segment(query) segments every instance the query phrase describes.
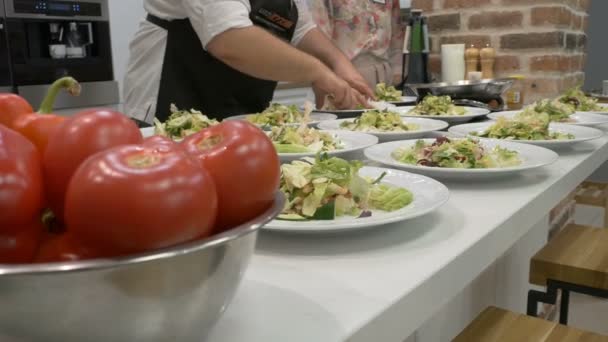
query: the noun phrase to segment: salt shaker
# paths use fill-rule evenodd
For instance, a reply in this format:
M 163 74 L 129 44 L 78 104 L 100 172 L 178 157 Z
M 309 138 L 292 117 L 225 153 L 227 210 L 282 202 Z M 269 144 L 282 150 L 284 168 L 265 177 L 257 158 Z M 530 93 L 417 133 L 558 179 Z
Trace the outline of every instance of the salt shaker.
M 496 55 L 495 49 L 488 45 L 480 51 L 481 63 L 481 67 L 482 75 L 483 79 L 490 79 L 494 78 L 494 66 Z

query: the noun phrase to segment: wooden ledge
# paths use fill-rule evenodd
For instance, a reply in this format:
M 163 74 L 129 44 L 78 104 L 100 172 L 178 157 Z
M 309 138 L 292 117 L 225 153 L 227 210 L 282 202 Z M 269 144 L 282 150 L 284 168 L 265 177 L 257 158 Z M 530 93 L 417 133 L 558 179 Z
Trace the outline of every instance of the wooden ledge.
M 608 184 L 604 183 L 590 182 L 585 182 L 581 184 L 581 188 L 577 192 L 575 198 L 576 202 L 580 204 L 593 206 L 600 207 L 607 207 L 608 201 Z
M 456 342 L 489 342 L 520 341 L 549 342 L 576 342 L 580 341 L 591 342 L 608 342 L 608 336 L 605 336 L 573 328 L 537 318 L 514 313 L 494 307 L 490 307 L 485 310 L 459 335 L 453 340 Z
M 531 259 L 530 268 L 530 283 L 538 285 L 545 286 L 548 279 L 570 283 L 608 291 L 608 229 L 588 227 L 572 224 L 567 227 L 559 233 Z

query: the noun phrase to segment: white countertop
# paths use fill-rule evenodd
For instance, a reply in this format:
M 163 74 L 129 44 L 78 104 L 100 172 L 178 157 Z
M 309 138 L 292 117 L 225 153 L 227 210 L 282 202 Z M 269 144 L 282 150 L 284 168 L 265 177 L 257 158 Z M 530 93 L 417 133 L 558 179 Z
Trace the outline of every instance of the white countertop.
M 450 201 L 438 211 L 416 220 L 352 234 L 306 236 L 260 233 L 257 251 L 234 300 L 211 334 L 209 342 L 271 342 L 378 341 L 400 342 L 412 333 L 507 250 L 562 199 L 608 159 L 608 140 L 607 136 L 594 141 L 580 144 L 571 149 L 560 151 L 560 160 L 551 166 L 516 177 L 497 181 L 488 181 L 471 184 L 446 182 L 451 192 Z

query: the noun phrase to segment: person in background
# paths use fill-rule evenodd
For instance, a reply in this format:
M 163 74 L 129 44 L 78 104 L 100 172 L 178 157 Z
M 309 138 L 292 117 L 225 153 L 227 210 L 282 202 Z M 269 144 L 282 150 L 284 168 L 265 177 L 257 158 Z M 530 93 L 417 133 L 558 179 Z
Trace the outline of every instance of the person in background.
M 401 82 L 402 74 L 402 58 L 403 44 L 406 25 L 400 21 L 400 8 L 398 0 L 307 0 L 314 20 L 319 28 L 350 59 L 366 80 L 369 86 L 373 87 L 378 83 L 382 82 L 395 85 Z
M 260 112 L 268 106 L 278 81 L 293 82 L 310 82 L 316 94 L 317 105 L 321 106 L 328 94 L 337 108 L 353 108 L 359 105 L 366 105 L 366 97 L 372 97 L 373 93 L 349 60 L 317 29 L 303 0 L 144 0 L 144 6 L 148 14 L 130 45 L 130 58 L 125 79 L 125 104 L 127 115 L 150 123 L 155 116 L 162 122 L 168 117 L 171 103 L 183 109 L 198 109 L 213 118 L 222 119 L 233 115 Z

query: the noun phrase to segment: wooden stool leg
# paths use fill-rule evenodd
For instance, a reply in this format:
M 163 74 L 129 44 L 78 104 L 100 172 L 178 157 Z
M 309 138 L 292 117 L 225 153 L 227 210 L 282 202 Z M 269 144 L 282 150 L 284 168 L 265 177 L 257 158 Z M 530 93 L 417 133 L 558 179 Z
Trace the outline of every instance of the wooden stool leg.
M 538 304 L 539 300 L 537 299 L 538 293 L 538 291 L 533 290 L 529 290 L 527 302 L 527 312 L 526 314 L 532 317 L 537 317 L 538 313 Z
M 562 288 L 561 293 L 560 318 L 559 316 L 559 318 L 560 324 L 567 325 L 568 323 L 568 315 L 569 307 L 570 291 L 568 290 L 563 289 Z

